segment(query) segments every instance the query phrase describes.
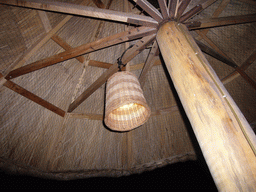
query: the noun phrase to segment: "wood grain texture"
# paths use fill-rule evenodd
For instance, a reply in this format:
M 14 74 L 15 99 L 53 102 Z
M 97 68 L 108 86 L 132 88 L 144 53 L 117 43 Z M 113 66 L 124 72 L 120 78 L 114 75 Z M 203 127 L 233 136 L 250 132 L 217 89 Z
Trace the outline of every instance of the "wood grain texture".
M 98 8 L 79 5 L 69 3 L 55 2 L 48 1 L 16 0 L 0 0 L 0 4 L 12 5 L 29 8 L 33 8 L 38 9 L 58 12 L 77 15 L 103 19 L 105 20 L 109 20 L 122 22 L 147 26 L 152 26 L 156 27 L 157 26 L 157 22 L 153 19 L 151 17 L 138 15 L 130 13 L 127 13 L 110 10 L 102 9 Z
M 163 25 L 159 30 L 157 34 L 157 41 L 169 73 L 180 98 L 183 106 L 190 121 L 194 132 L 201 148 L 204 156 L 214 180 L 217 186 L 220 191 L 256 191 L 256 158 L 255 154 L 256 138 L 253 131 L 243 115 L 213 70 L 187 29 L 184 25 L 170 22 Z

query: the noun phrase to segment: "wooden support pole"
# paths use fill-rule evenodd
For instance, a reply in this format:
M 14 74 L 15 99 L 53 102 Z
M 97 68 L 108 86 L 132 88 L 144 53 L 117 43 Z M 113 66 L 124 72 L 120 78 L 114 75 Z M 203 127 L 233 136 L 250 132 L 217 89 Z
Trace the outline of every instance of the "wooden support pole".
M 196 136 L 204 156 L 214 180 L 217 186 L 220 191 L 256 191 L 256 137 L 250 126 L 241 112 L 215 73 L 202 53 L 187 29 L 183 24 L 179 24 L 175 22 L 168 22 L 161 26 L 157 34 L 157 41 L 169 73 L 171 77 Z

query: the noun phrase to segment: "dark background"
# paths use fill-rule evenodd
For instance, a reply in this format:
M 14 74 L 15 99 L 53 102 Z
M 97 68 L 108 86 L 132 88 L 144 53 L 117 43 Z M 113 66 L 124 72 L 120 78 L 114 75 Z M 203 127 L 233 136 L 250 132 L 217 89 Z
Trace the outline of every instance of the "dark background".
M 217 191 L 217 189 L 207 167 L 205 163 L 200 160 L 196 161 L 190 161 L 177 163 L 160 168 L 151 171 L 133 175 L 114 178 L 100 178 L 102 177 L 84 179 L 67 181 L 50 180 L 21 175 L 15 175 L 8 173 L 0 172 L 0 189 L 173 189 L 177 190 L 188 189 L 209 189 Z

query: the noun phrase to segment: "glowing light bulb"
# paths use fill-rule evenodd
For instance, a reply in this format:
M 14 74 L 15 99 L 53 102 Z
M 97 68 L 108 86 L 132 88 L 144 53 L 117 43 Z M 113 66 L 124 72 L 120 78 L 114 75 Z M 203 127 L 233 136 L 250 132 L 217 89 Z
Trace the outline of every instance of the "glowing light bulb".
M 131 103 L 129 104 L 124 105 L 120 107 L 118 108 L 120 109 L 128 109 L 134 106 L 135 104 L 136 103 Z

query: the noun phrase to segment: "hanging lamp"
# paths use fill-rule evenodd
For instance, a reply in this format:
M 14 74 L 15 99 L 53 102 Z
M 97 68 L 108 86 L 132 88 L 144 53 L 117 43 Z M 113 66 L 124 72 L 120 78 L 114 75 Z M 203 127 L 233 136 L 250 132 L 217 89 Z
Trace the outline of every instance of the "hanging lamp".
M 118 72 L 113 75 L 108 79 L 106 87 L 106 95 L 105 116 L 104 121 L 107 127 L 113 130 L 120 131 L 128 131 L 133 129 L 145 123 L 148 119 L 150 117 L 151 111 L 147 104 L 138 80 L 136 76 L 130 72 L 126 71 L 121 71 L 123 72 Z

